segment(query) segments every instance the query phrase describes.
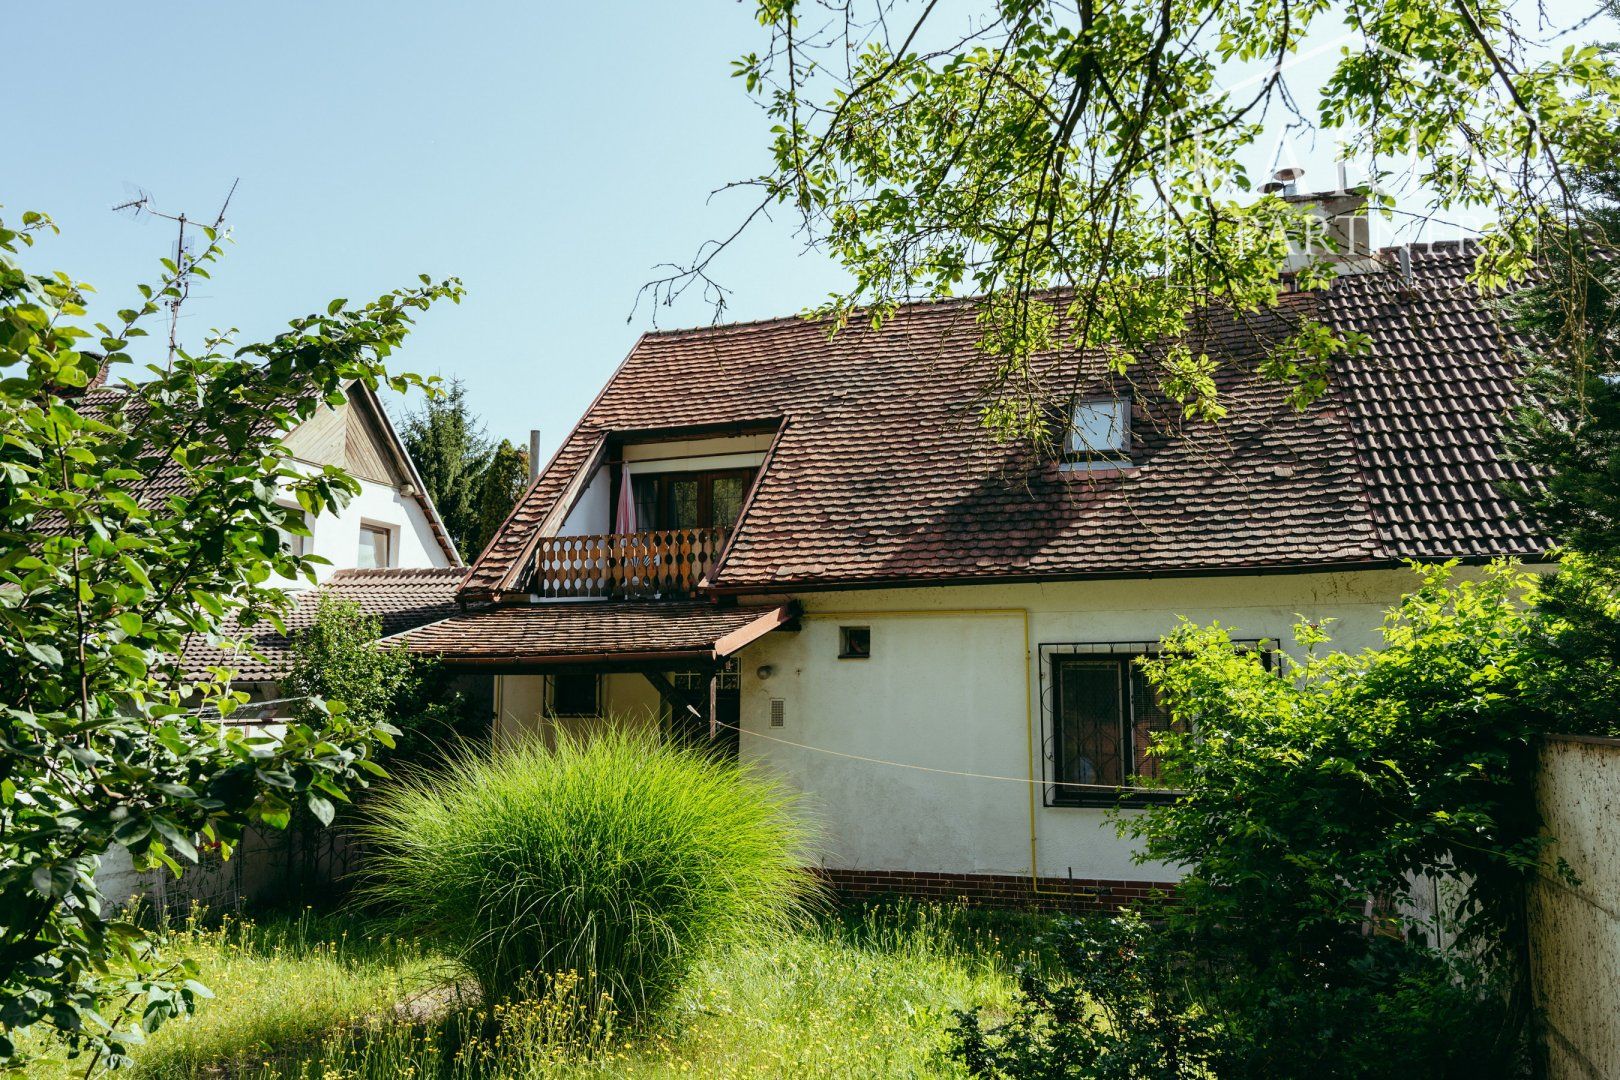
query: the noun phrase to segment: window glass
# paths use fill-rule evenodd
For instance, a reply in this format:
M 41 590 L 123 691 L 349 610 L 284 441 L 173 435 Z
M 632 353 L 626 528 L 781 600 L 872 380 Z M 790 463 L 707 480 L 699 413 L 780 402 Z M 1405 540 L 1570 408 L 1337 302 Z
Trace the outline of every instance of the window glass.
M 362 524 L 360 528 L 360 539 L 357 566 L 361 568 L 379 568 L 391 566 L 391 532 L 386 528 Z
M 1056 663 L 1056 780 L 1066 784 L 1118 786 L 1122 785 L 1121 752 L 1123 698 L 1120 661 L 1064 658 Z M 1071 800 L 1089 794 L 1083 789 L 1058 789 L 1059 799 Z
M 1118 456 L 1129 451 L 1129 431 L 1130 405 L 1128 399 L 1108 399 L 1076 403 L 1074 409 L 1068 447 L 1070 453 L 1085 456 L 1097 455 Z
M 712 495 L 712 526 L 727 529 L 734 525 L 740 515 L 750 480 L 749 476 L 732 474 L 714 477 Z
M 870 626 L 840 626 L 840 658 L 866 659 L 871 657 L 871 637 Z
M 599 691 L 599 677 L 594 673 L 564 672 L 551 676 L 552 691 L 551 710 L 555 716 L 595 716 L 600 714 Z
M 1113 646 L 1077 645 L 1072 648 L 1094 650 L 1052 654 L 1048 668 L 1051 683 L 1042 690 L 1049 725 L 1049 778 L 1057 783 L 1047 789 L 1048 805 L 1105 804 L 1118 798 L 1118 788 L 1139 798 L 1153 792 L 1162 778 L 1162 760 L 1149 753 L 1156 736 L 1167 731 L 1186 732 L 1187 726 L 1175 722 L 1137 661 L 1155 651 L 1147 644 L 1133 644 L 1134 652 L 1112 652 Z M 1274 670 L 1273 655 L 1256 641 L 1236 643 L 1244 650 L 1254 649 L 1266 670 Z M 1043 658 L 1047 649 L 1072 647 L 1042 645 Z
M 659 494 L 659 478 L 655 476 L 638 476 L 632 476 L 632 490 L 635 503 L 636 528 L 643 531 L 656 530 L 663 527 L 660 521 Z
M 633 476 L 632 489 L 636 504 L 638 530 L 732 528 L 740 516 L 744 501 L 755 474 L 753 470 L 727 470 L 713 472 L 670 473 Z
M 683 529 L 697 528 L 704 524 L 700 518 L 699 500 L 701 481 L 699 476 L 687 477 L 676 476 L 670 480 L 670 514 L 668 528 Z
M 1132 772 L 1135 777 L 1157 780 L 1160 776 L 1161 762 L 1159 758 L 1149 755 L 1147 751 L 1155 734 L 1172 730 L 1173 725 L 1169 711 L 1160 704 L 1157 692 L 1139 666 L 1133 664 L 1130 668 L 1132 711 L 1131 736 Z

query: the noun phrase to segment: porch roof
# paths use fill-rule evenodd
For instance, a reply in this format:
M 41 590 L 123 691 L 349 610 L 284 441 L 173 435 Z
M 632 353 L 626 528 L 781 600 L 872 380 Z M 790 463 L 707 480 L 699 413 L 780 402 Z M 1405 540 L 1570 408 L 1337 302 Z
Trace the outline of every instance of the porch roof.
M 672 661 L 716 662 L 732 654 L 758 638 L 790 621 L 796 614 L 794 604 L 719 606 L 710 602 L 583 601 L 506 605 L 458 614 L 386 639 L 405 645 L 411 652 L 436 656 L 451 663 L 554 666 L 597 663 L 654 664 Z

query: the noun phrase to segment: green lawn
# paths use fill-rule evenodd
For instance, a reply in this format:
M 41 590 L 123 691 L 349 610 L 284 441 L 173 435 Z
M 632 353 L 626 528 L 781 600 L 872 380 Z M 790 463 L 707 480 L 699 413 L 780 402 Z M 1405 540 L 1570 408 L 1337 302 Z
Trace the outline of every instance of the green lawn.
M 355 918 L 303 918 L 180 933 L 176 945 L 201 962 L 204 980 L 218 993 L 195 1017 L 165 1025 L 137 1055 L 136 1078 L 259 1078 L 293 1076 L 327 1080 L 412 1076 L 450 1078 L 627 1076 L 632 1077 L 924 1077 L 961 1075 L 947 1056 L 951 1010 L 979 1006 L 998 1012 L 1009 1004 L 1016 961 L 1027 956 L 1033 919 L 942 908 L 874 908 L 836 918 L 765 946 L 733 950 L 705 961 L 656 1029 L 631 1034 L 580 1021 L 577 995 L 554 993 L 548 999 L 487 1014 L 457 991 L 447 965 Z M 84 1067 L 58 1060 L 39 1064 L 28 1074 L 51 1080 L 82 1075 Z

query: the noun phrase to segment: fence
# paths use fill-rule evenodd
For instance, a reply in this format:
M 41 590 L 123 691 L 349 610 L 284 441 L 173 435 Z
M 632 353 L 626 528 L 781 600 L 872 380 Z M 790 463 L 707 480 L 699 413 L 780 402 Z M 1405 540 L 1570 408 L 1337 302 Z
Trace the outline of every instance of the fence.
M 360 859 L 357 847 L 338 831 L 313 827 L 305 829 L 275 830 L 249 829 L 229 861 L 210 851 L 203 851 L 197 865 L 187 865 L 179 880 L 166 870 L 136 871 L 127 850 L 116 846 L 104 857 L 95 880 L 105 902 L 122 905 L 138 896 L 145 907 L 172 916 L 183 916 L 196 906 L 216 914 L 237 911 L 248 905 L 290 900 L 308 903 L 347 888 Z
M 1544 741 L 1536 793 L 1547 831 L 1556 841 L 1551 857 L 1564 859 L 1580 882 L 1573 885 L 1552 872 L 1543 875 L 1530 896 L 1531 968 L 1538 1003 L 1543 1010 L 1549 1080 L 1613 1080 L 1620 1077 L 1620 862 L 1620 740 L 1556 736 Z

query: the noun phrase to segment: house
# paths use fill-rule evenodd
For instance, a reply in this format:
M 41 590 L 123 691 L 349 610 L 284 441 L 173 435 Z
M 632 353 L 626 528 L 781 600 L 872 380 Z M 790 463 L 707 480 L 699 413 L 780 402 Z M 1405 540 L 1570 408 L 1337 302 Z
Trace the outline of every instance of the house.
M 1176 879 L 1173 867 L 1138 864 L 1107 813 L 1155 797 L 1134 789 L 1155 770 L 1144 744 L 1169 722 L 1132 664 L 1181 618 L 1233 625 L 1241 638 L 1286 649 L 1297 617 L 1331 621 L 1340 646 L 1373 645 L 1383 612 L 1412 582 L 1405 560 L 1537 559 L 1546 548 L 1497 488 L 1518 473 L 1495 447 L 1517 371 L 1507 335 L 1464 279 L 1470 255 L 1456 245 L 1431 245 L 1343 274 L 1327 293 L 1289 294 L 1277 314 L 1210 325 L 1196 345 L 1241 362 L 1304 311 L 1370 336 L 1371 351 L 1336 365 L 1329 394 L 1299 412 L 1277 387 L 1231 364 L 1218 388 L 1229 413 L 1219 425 L 1187 420 L 1154 387 L 1149 357 L 1134 387 L 1091 354 L 1042 357 L 1040 371 L 1056 402 L 1069 402 L 1063 461 L 994 439 L 974 413 L 991 362 L 980 351 L 972 301 L 906 305 L 879 331 L 790 318 L 643 335 L 467 574 L 457 596 L 467 609 L 402 635 L 400 641 L 492 679 L 498 732 L 539 736 L 609 722 L 655 724 L 773 769 L 801 791 L 826 830 L 820 865 L 844 890 L 1115 903 Z
M 383 635 L 396 634 L 460 611 L 456 596 L 467 571 L 404 445 L 374 392 L 359 382 L 349 384 L 343 406 L 324 406 L 283 438 L 297 469 L 314 471 L 329 465 L 344 468 L 358 483 L 361 491 L 339 510 L 306 522 L 311 535 L 281 537 L 296 553 L 318 555 L 331 563 L 318 568 L 319 589 L 310 588 L 307 581 L 281 580 L 280 585 L 296 594 L 284 620 L 290 635 L 312 623 L 321 591 L 347 599 L 378 618 Z M 285 868 L 284 838 L 253 832 L 247 837 L 241 857 L 227 862 L 210 857 L 178 883 L 162 872 L 137 873 L 125 848 L 113 847 L 97 874 L 97 884 L 108 901 L 121 903 L 137 892 L 154 907 L 182 909 L 195 901 L 228 905 L 244 896 L 271 892 Z M 180 667 L 188 678 L 201 680 L 220 667 L 234 672 L 233 687 L 249 694 L 250 704 L 232 714 L 231 722 L 257 724 L 274 720 L 288 709 L 279 687 L 290 662 L 290 640 L 265 622 L 246 630 L 231 619 L 225 629 L 231 645 L 194 635 L 186 641 Z M 155 497 L 169 491 L 160 473 L 137 497 Z M 86 406 L 94 408 L 117 390 L 95 388 L 87 395 Z
M 324 406 L 283 438 L 296 470 L 314 472 L 328 465 L 344 468 L 361 489 L 343 508 L 307 522 L 309 537 L 283 532 L 282 541 L 297 554 L 317 555 L 328 562 L 316 568 L 321 590 L 354 601 L 366 612 L 378 616 L 385 634 L 397 633 L 450 614 L 466 569 L 404 445 L 373 390 L 356 381 L 348 386 L 343 406 Z M 264 623 L 253 632 L 241 632 L 234 622 L 226 629 L 240 647 L 227 647 L 195 637 L 187 642 L 183 662 L 186 675 L 202 678 L 213 667 L 230 667 L 238 673 L 234 685 L 264 703 L 280 699 L 279 681 L 287 668 L 289 640 Z M 285 620 L 292 634 L 312 622 L 318 593 L 305 580 L 279 582 L 297 595 Z M 261 720 L 275 711 L 252 709 L 241 715 Z M 289 494 L 283 505 L 297 509 Z

